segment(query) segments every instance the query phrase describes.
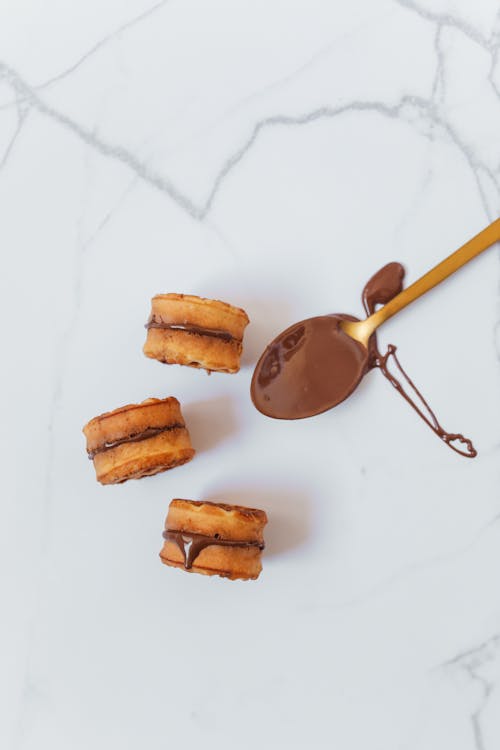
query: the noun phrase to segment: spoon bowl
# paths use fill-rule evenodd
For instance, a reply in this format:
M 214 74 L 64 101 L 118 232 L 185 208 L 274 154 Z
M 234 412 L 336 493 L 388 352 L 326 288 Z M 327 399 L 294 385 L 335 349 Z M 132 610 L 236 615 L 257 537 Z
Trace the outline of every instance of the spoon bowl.
M 369 368 L 369 349 L 348 335 L 342 328 L 343 321 L 357 321 L 353 317 L 339 314 L 309 318 L 293 325 L 277 336 L 268 346 L 257 363 L 252 379 L 251 392 L 253 403 L 260 412 L 270 417 L 280 419 L 301 419 L 321 413 L 339 404 L 353 392 Z

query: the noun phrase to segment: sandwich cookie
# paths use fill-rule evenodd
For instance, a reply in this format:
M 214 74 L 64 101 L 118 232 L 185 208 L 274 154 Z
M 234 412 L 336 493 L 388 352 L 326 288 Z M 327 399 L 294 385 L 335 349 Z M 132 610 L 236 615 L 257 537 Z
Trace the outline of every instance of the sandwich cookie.
M 83 429 L 87 442 L 88 457 L 93 460 L 97 480 L 102 484 L 114 484 L 155 474 L 178 466 L 191 460 L 195 452 L 191 446 L 190 437 L 182 416 L 179 402 L 174 396 L 163 399 L 150 398 L 139 404 L 132 404 L 124 406 L 96 417 L 87 423 Z
M 235 373 L 239 371 L 244 331 L 250 320 L 244 310 L 218 300 L 211 300 L 192 295 L 170 293 L 156 295 L 152 300 L 151 315 L 146 325 L 147 336 L 143 351 L 146 356 L 167 364 L 179 364 L 218 372 Z
M 222 503 L 175 499 L 170 504 L 163 534 L 164 542 L 160 555 L 162 562 L 167 565 L 206 575 L 217 575 L 233 580 L 240 579 L 245 580 L 257 578 L 262 570 L 261 554 L 264 547 L 263 530 L 267 520 L 266 513 L 261 510 Z

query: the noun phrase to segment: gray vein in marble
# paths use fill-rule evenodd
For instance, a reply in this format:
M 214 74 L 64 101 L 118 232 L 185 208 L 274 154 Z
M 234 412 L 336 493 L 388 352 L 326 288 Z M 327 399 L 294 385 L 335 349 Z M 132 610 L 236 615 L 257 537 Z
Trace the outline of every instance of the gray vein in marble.
M 498 11 L 495 21 L 495 25 L 489 37 L 485 36 L 471 24 L 459 17 L 448 13 L 443 13 L 420 7 L 414 0 L 395 0 L 398 5 L 414 12 L 422 18 L 436 24 L 438 28 L 448 27 L 459 31 L 472 41 L 479 45 L 490 54 L 491 58 L 490 70 L 488 76 L 488 80 L 498 98 L 500 98 L 500 88 L 494 80 L 495 71 L 498 59 L 500 44 L 500 10 Z
M 284 88 L 288 83 L 297 81 L 306 72 L 312 68 L 333 50 L 339 47 L 341 43 L 351 39 L 360 32 L 387 21 L 388 16 L 392 15 L 394 11 L 388 11 L 367 22 L 360 23 L 354 28 L 340 35 L 322 47 L 304 62 L 294 69 L 285 75 L 269 84 L 249 94 L 228 108 L 215 119 L 207 126 L 203 127 L 198 133 L 207 133 L 215 126 L 224 121 L 227 117 L 232 115 L 239 111 L 249 103 L 264 96 L 273 91 Z
M 405 8 L 414 12 L 424 19 L 440 25 L 454 28 L 459 30 L 471 39 L 487 49 L 490 49 L 490 39 L 486 38 L 482 33 L 471 24 L 459 17 L 451 14 L 427 9 L 420 6 L 413 0 L 396 0 L 397 4 Z
M 83 219 L 86 207 L 84 201 L 77 224 L 73 280 L 73 305 L 65 327 L 59 340 L 54 359 L 55 365 L 54 386 L 49 411 L 46 469 L 44 489 L 42 494 L 44 511 L 42 515 L 42 526 L 40 536 L 41 550 L 37 572 L 39 578 L 38 593 L 29 625 L 28 650 L 24 671 L 24 676 L 15 733 L 15 747 L 21 747 L 25 736 L 30 727 L 32 708 L 29 698 L 36 688 L 38 682 L 34 678 L 33 656 L 36 627 L 39 620 L 39 613 L 44 601 L 43 583 L 46 579 L 46 572 L 44 568 L 48 561 L 48 551 L 50 547 L 51 519 L 51 503 L 55 462 L 56 438 L 56 425 L 62 399 L 65 371 L 71 343 L 78 320 L 82 302 L 83 290 L 83 268 L 85 252 L 96 239 L 118 209 L 137 182 L 136 176 L 88 239 L 83 238 Z
M 161 0 L 157 3 L 125 23 L 105 36 L 100 40 L 74 63 L 69 67 L 60 73 L 44 82 L 33 87 L 34 90 L 43 90 L 62 80 L 73 73 L 92 57 L 96 53 L 110 42 L 122 35 L 126 31 L 132 28 L 141 22 L 147 19 L 165 6 L 171 0 Z
M 456 665 L 459 665 L 464 661 L 476 660 L 478 656 L 484 655 L 491 650 L 491 647 L 500 647 L 500 633 L 495 633 L 487 639 L 483 641 L 477 646 L 470 647 L 460 652 L 454 656 L 441 663 L 437 668 L 444 668 Z
M 111 144 L 100 138 L 92 131 L 80 125 L 69 117 L 46 104 L 30 86 L 8 65 L 0 60 L 0 74 L 12 87 L 17 95 L 21 96 L 32 108 L 41 114 L 47 116 L 81 139 L 84 143 L 93 148 L 103 156 L 119 162 L 130 169 L 143 180 L 167 195 L 195 219 L 201 218 L 199 209 L 168 180 L 151 169 L 131 152 L 123 147 Z
M 110 222 L 117 212 L 122 206 L 129 195 L 138 183 L 139 178 L 136 175 L 128 184 L 126 188 L 122 192 L 113 206 L 109 209 L 89 236 L 85 239 L 80 239 L 81 247 L 81 252 L 83 253 L 90 247 L 105 228 Z
M 425 172 L 414 197 L 407 209 L 404 216 L 401 216 L 393 233 L 395 245 L 399 243 L 398 234 L 401 229 L 406 226 L 407 222 L 414 214 L 416 208 L 420 201 L 422 201 L 431 182 L 434 172 L 432 157 L 432 148 L 437 138 L 438 132 L 438 125 L 432 120 L 429 126 L 429 156 Z M 445 84 L 445 56 L 442 47 L 442 26 L 438 25 L 434 37 L 434 49 L 436 57 L 436 68 L 432 85 L 430 98 L 433 107 L 437 112 L 444 98 Z
M 492 32 L 492 44 L 490 69 L 488 75 L 488 80 L 496 95 L 500 100 L 500 87 L 495 80 L 495 74 L 499 58 L 500 46 L 500 9 L 496 15 L 495 27 Z
M 12 152 L 24 125 L 30 109 L 21 102 L 17 102 L 17 121 L 15 129 L 11 138 L 0 161 L 0 170 L 2 170 L 6 164 Z
M 500 47 L 500 9 L 497 13 L 494 26 L 488 38 L 476 28 L 459 16 L 423 8 L 413 0 L 396 0 L 397 4 L 415 13 L 422 18 L 436 25 L 436 37 L 435 48 L 438 59 L 438 70 L 441 82 L 444 88 L 444 77 L 442 73 L 444 68 L 444 54 L 441 47 L 441 31 L 445 27 L 459 31 L 472 41 L 477 44 L 489 54 L 491 59 L 488 80 L 496 97 L 500 99 L 500 87 L 495 80 L 495 75 Z M 487 167 L 473 158 L 470 163 L 475 173 L 475 177 L 479 192 L 486 214 L 491 221 L 500 212 L 497 205 L 492 213 L 488 208 L 488 204 L 484 188 L 481 183 L 480 174 L 481 169 L 485 172 L 495 185 L 496 191 L 500 194 L 500 189 L 495 172 L 500 170 L 500 164 L 495 171 Z M 433 89 L 433 98 L 437 90 L 438 82 L 436 77 Z M 442 98 L 444 100 L 444 89 Z
M 413 126 L 413 115 L 417 114 L 420 118 L 441 129 L 462 154 L 471 170 L 474 179 L 476 183 L 485 212 L 488 217 L 490 212 L 484 191 L 476 170 L 480 165 L 497 185 L 494 173 L 478 161 L 473 152 L 462 140 L 452 126 L 440 116 L 434 104 L 426 99 L 405 95 L 395 105 L 374 101 L 356 101 L 334 107 L 324 107 L 305 114 L 296 116 L 280 115 L 264 118 L 256 123 L 247 141 L 227 159 L 216 177 L 205 204 L 201 210 L 201 219 L 210 211 L 216 196 L 226 178 L 246 155 L 256 142 L 261 132 L 265 129 L 278 126 L 299 126 L 306 125 L 322 119 L 333 119 L 342 115 L 357 112 L 373 112 L 392 119 L 400 119 Z M 424 133 L 429 139 L 430 135 Z
M 492 209 L 488 202 L 486 187 L 488 180 L 500 199 L 500 186 L 494 169 L 480 162 L 475 155 L 473 149 L 469 147 L 460 139 L 456 130 L 450 125 L 442 111 L 442 106 L 446 99 L 446 56 L 443 46 L 443 31 L 448 28 L 461 31 L 470 39 L 488 51 L 491 56 L 492 60 L 488 78 L 497 95 L 500 95 L 493 78 L 495 69 L 495 61 L 498 54 L 498 42 L 499 32 L 494 29 L 489 40 L 480 34 L 476 34 L 473 28 L 449 15 L 434 13 L 423 10 L 421 16 L 435 24 L 434 50 L 436 55 L 436 68 L 429 102 L 422 101 L 422 106 L 427 106 L 435 114 L 430 116 L 430 141 L 435 142 L 438 127 L 444 128 L 451 139 L 462 152 L 472 170 L 485 215 L 491 220 L 499 214 L 498 199 Z M 430 164 L 417 199 L 421 196 L 432 177 L 432 164 Z M 402 0 L 398 4 L 418 13 L 420 9 L 413 0 Z M 500 10 L 497 16 L 497 24 L 500 24 Z
M 498 658 L 500 650 L 500 633 L 496 633 L 478 645 L 461 652 L 440 665 L 439 669 L 448 669 L 457 667 L 464 671 L 471 681 L 479 685 L 481 693 L 479 703 L 470 714 L 470 718 L 476 750 L 487 750 L 482 727 L 482 715 L 486 708 L 490 697 L 496 686 L 495 682 L 483 676 L 480 671 L 484 665 Z
M 249 137 L 243 145 L 228 157 L 217 174 L 204 204 L 197 205 L 167 178 L 157 173 L 130 151 L 121 146 L 112 144 L 102 139 L 64 114 L 46 104 L 35 91 L 7 64 L 0 62 L 0 73 L 13 88 L 17 96 L 21 96 L 38 112 L 50 118 L 78 137 L 85 143 L 106 157 L 122 163 L 147 183 L 166 194 L 195 220 L 203 221 L 211 209 L 215 199 L 227 177 L 248 153 L 264 130 L 279 126 L 303 126 L 322 119 L 333 119 L 342 115 L 355 112 L 370 112 L 394 119 L 400 119 L 415 128 L 415 120 L 439 127 L 461 152 L 472 172 L 486 215 L 490 215 L 488 203 L 478 172 L 480 166 L 497 187 L 496 173 L 479 162 L 471 148 L 464 143 L 451 125 L 440 116 L 433 102 L 422 98 L 406 95 L 393 105 L 375 101 L 355 101 L 334 107 L 323 107 L 301 115 L 275 115 L 261 119 L 255 124 Z M 426 132 L 422 135 L 430 137 Z
M 486 195 L 480 179 L 479 169 L 483 170 L 499 191 L 495 173 L 477 160 L 472 149 L 467 146 L 448 122 L 438 114 L 435 101 L 430 101 L 417 97 L 403 96 L 397 104 L 387 104 L 383 102 L 356 101 L 335 107 L 325 107 L 297 116 L 275 115 L 261 119 L 255 124 L 248 140 L 226 160 L 217 174 L 204 204 L 197 205 L 167 178 L 157 173 L 126 148 L 108 143 L 64 114 L 46 104 L 36 93 L 37 89 L 47 86 L 73 72 L 100 48 L 127 29 L 159 10 L 168 0 L 161 1 L 102 39 L 70 68 L 39 87 L 31 87 L 7 64 L 0 62 L 0 73 L 12 86 L 18 99 L 23 97 L 28 104 L 42 114 L 50 117 L 106 157 L 117 160 L 132 170 L 141 179 L 166 194 L 194 219 L 203 221 L 209 212 L 226 178 L 245 156 L 255 143 L 260 133 L 268 127 L 306 125 L 319 119 L 336 117 L 349 112 L 377 112 L 383 116 L 403 119 L 413 126 L 412 117 L 405 117 L 405 113 L 412 105 L 420 116 L 428 119 L 433 131 L 437 125 L 446 133 L 465 158 L 473 174 L 486 215 L 491 217 Z M 442 80 L 444 59 L 440 45 L 441 31 L 444 26 L 457 29 L 491 53 L 492 61 L 489 79 L 498 94 L 494 78 L 495 63 L 498 52 L 499 34 L 495 30 L 488 39 L 467 22 L 450 14 L 431 11 L 421 8 L 412 0 L 395 0 L 399 5 L 416 13 L 423 18 L 437 24 L 435 46 L 437 58 L 437 67 L 432 94 L 433 99 Z
M 141 22 L 147 19 L 166 5 L 171 0 L 161 0 L 154 5 L 123 24 L 113 31 L 104 36 L 97 42 L 84 54 L 70 66 L 58 74 L 50 78 L 43 82 L 32 87 L 32 91 L 40 91 L 50 87 L 74 73 L 92 57 L 109 43 L 121 36 L 124 32 L 134 27 Z M 11 101 L 0 106 L 0 110 L 5 109 L 16 103 Z
M 442 25 L 438 24 L 436 28 L 434 43 L 434 49 L 437 61 L 435 75 L 431 95 L 432 102 L 441 102 L 443 98 L 444 75 L 445 65 L 445 56 L 442 47 Z

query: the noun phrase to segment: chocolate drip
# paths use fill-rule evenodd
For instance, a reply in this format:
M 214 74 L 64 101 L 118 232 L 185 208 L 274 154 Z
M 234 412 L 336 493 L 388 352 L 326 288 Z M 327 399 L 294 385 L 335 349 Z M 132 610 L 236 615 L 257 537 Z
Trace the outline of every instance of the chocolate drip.
M 165 530 L 163 533 L 163 538 L 168 541 L 172 541 L 177 545 L 183 556 L 185 569 L 191 569 L 194 562 L 204 548 L 211 546 L 220 546 L 246 548 L 256 547 L 262 551 L 264 548 L 264 543 L 255 541 L 239 541 L 222 539 L 217 536 L 213 537 L 191 532 Z
M 472 458 L 478 455 L 470 439 L 466 438 L 461 433 L 449 433 L 442 426 L 426 400 L 401 365 L 396 354 L 397 349 L 395 345 L 389 344 L 386 352 L 383 356 L 378 349 L 376 337 L 372 336 L 370 364 L 371 369 L 377 367 L 398 392 L 410 405 L 427 425 L 435 432 L 441 440 L 453 450 L 463 456 Z M 363 305 L 368 315 L 373 314 L 378 304 L 385 304 L 402 291 L 405 272 L 401 264 L 395 262 L 388 264 L 378 271 L 365 285 L 362 296 Z M 406 391 L 401 382 L 388 368 L 388 363 L 391 359 L 406 382 L 416 395 L 416 400 Z M 465 446 L 462 450 L 461 445 Z
M 162 427 L 151 427 L 147 428 L 141 432 L 124 437 L 112 442 L 106 442 L 100 447 L 88 452 L 89 459 L 93 459 L 98 454 L 106 451 L 125 443 L 138 442 L 145 440 L 167 431 L 184 428 L 185 424 L 176 423 Z
M 241 341 L 238 339 L 228 332 L 220 329 L 213 329 L 186 324 L 187 325 L 179 324 L 167 323 L 159 319 L 159 320 L 153 315 L 145 326 L 147 329 L 156 328 L 167 330 L 177 330 L 186 332 L 194 335 L 207 336 L 220 339 L 227 342 L 234 341 Z
M 383 267 L 371 277 L 363 289 L 362 298 L 362 302 L 366 313 L 371 316 L 375 311 L 376 305 L 380 304 L 384 305 L 402 291 L 405 272 L 404 268 L 399 262 L 391 262 Z
M 463 456 L 472 458 L 478 455 L 470 439 L 466 438 L 461 433 L 449 433 L 442 427 L 435 414 L 422 394 L 400 364 L 399 360 L 396 355 L 397 347 L 389 343 L 387 351 L 383 356 L 379 354 L 375 364 L 398 392 L 406 400 L 422 419 L 438 436 L 450 448 Z M 428 417 L 413 399 L 405 390 L 401 383 L 389 370 L 387 364 L 391 357 L 400 373 L 414 392 L 416 396 L 428 414 Z M 458 444 L 464 445 L 466 448 L 461 449 Z
M 251 385 L 251 397 L 256 408 L 267 416 L 282 419 L 300 419 L 318 414 L 339 404 L 351 394 L 368 371 L 377 368 L 443 442 L 459 454 L 471 458 L 478 455 L 471 441 L 458 433 L 449 433 L 443 428 L 427 402 L 398 362 L 395 345 L 390 345 L 385 356 L 378 351 L 376 333 L 372 336 L 367 348 L 346 334 L 341 327 L 341 320 L 359 320 L 351 316 L 336 314 L 307 319 L 292 326 L 277 336 L 267 347 L 256 366 Z M 380 269 L 366 284 L 361 298 L 367 315 L 374 314 L 377 305 L 387 303 L 402 291 L 405 271 L 401 264 L 393 262 Z M 412 398 L 400 381 L 388 368 L 389 359 L 393 362 L 416 397 Z

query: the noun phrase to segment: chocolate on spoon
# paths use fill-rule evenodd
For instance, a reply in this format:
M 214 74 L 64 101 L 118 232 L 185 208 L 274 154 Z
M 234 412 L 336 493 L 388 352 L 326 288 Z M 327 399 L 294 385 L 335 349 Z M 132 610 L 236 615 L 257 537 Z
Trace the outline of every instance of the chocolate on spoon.
M 396 355 L 396 348 L 392 344 L 384 356 L 378 351 L 375 331 L 378 326 L 412 301 L 426 292 L 474 257 L 500 239 L 500 218 L 447 258 L 409 287 L 403 291 L 404 268 L 398 263 L 390 263 L 378 271 L 365 286 L 362 297 L 367 317 L 364 322 L 350 315 L 336 314 L 313 317 L 292 325 L 276 337 L 268 346 L 258 361 L 252 378 L 251 397 L 256 408 L 267 416 L 280 419 L 299 419 L 313 416 L 336 406 L 352 394 L 363 377 L 371 369 L 377 367 L 439 437 L 454 450 L 464 456 L 473 457 L 478 455 L 470 440 L 459 434 L 445 431 L 421 394 L 402 368 Z M 407 393 L 401 382 L 388 369 L 389 360 L 393 362 L 418 400 Z M 385 305 L 375 312 L 376 305 Z

